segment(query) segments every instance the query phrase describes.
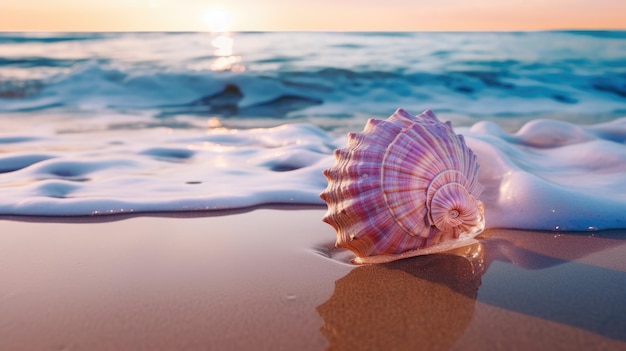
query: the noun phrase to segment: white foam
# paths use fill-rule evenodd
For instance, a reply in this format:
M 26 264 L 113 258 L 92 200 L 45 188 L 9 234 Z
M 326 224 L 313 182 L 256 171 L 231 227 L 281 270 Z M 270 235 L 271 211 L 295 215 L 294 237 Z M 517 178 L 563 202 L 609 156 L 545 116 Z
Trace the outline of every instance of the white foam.
M 609 123 L 586 127 L 548 120 L 537 120 L 527 123 L 517 134 L 509 135 L 490 122 L 479 122 L 466 135 L 467 143 L 477 155 L 481 168 L 479 173 L 480 181 L 486 186 L 482 199 L 485 203 L 487 226 L 526 229 L 557 230 L 590 230 L 626 227 L 626 144 L 626 118 Z
M 334 163 L 332 150 L 345 145 L 346 137 L 329 134 L 310 124 L 289 124 L 278 127 L 245 130 L 219 128 L 207 129 L 175 129 L 165 128 L 112 130 L 87 128 L 79 133 L 59 134 L 41 125 L 29 134 L 29 124 L 12 121 L 12 130 L 0 135 L 0 186 L 2 190 L 0 201 L 0 215 L 36 215 L 55 216 L 210 210 L 237 208 L 269 203 L 324 205 L 318 196 L 327 184 L 321 171 Z M 552 230 L 595 230 L 626 227 L 626 118 L 608 123 L 586 126 L 548 120 L 533 120 L 514 134 L 507 133 L 494 123 L 483 121 L 468 129 L 457 129 L 477 155 L 481 166 L 479 176 L 486 190 L 481 198 L 485 204 L 487 227 Z M 62 126 L 55 124 L 57 130 L 71 129 L 72 119 L 67 119 Z
M 3 196 L 0 200 L 0 214 L 21 215 L 90 215 L 154 211 L 183 211 L 208 210 L 243 207 L 266 203 L 321 203 L 317 195 L 325 182 L 321 172 L 331 160 L 329 156 L 334 139 L 315 127 L 308 125 L 286 125 L 270 129 L 235 130 L 219 129 L 206 132 L 167 129 L 87 132 L 54 136 L 43 139 L 31 138 L 7 139 L 0 147 L 9 153 L 0 157 L 0 167 L 6 170 L 0 177 Z M 31 150 L 11 153 L 10 149 Z

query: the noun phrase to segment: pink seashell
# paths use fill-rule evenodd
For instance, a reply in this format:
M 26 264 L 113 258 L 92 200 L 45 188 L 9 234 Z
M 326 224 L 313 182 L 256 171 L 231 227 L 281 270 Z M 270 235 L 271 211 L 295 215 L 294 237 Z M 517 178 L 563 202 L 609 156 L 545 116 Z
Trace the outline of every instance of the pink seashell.
M 429 109 L 418 116 L 413 116 L 399 108 L 395 113 L 386 120 L 369 119 L 362 133 L 349 133 L 347 147 L 335 150 L 336 163 L 324 172 L 329 184 L 320 196 L 328 205 L 328 210 L 323 219 L 337 230 L 337 246 L 352 250 L 356 255 L 355 263 L 380 263 L 408 257 L 443 251 L 473 243 L 475 238 L 484 228 L 484 207 L 478 198 L 484 188 L 477 180 L 479 166 L 473 153 L 465 143 L 463 136 L 454 134 L 450 121 L 442 124 Z

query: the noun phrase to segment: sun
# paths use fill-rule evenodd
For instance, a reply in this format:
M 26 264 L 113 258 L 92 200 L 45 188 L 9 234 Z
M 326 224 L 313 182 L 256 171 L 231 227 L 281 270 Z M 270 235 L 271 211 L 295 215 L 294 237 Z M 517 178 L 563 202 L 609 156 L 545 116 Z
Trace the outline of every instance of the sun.
M 213 7 L 204 12 L 204 22 L 210 31 L 215 32 L 227 32 L 231 29 L 232 19 L 231 13 L 222 8 L 218 7 Z

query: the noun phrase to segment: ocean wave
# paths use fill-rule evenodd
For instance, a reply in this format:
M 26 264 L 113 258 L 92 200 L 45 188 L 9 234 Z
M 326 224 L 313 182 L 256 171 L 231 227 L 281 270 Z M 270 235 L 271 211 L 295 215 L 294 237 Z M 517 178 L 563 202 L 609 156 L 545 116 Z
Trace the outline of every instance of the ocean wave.
M 33 32 L 24 33 L 12 32 L 7 32 L 3 33 L 0 33 L 0 44 L 7 43 L 55 43 L 73 41 L 88 41 L 108 38 L 114 35 L 113 33 L 57 33 L 59 32 L 51 33 L 43 32 L 39 33 Z
M 596 38 L 611 39 L 626 39 L 626 31 L 620 30 L 569 30 L 567 31 L 553 31 L 556 33 L 562 33 L 570 35 L 587 36 Z
M 76 67 L 68 74 L 58 75 L 45 80 L 0 81 L 0 99 L 4 99 L 0 111 L 8 112 L 44 110 L 51 107 L 65 106 L 69 109 L 97 112 L 101 110 L 161 110 L 156 116 L 183 114 L 252 117 L 310 116 L 341 113 L 351 115 L 367 113 L 378 115 L 398 105 L 407 105 L 421 109 L 429 106 L 454 113 L 479 117 L 514 115 L 548 115 L 569 111 L 564 106 L 573 106 L 569 110 L 602 115 L 614 115 L 626 107 L 626 76 L 617 74 L 605 74 L 582 77 L 564 74 L 542 75 L 535 80 L 532 75 L 514 75 L 510 72 L 478 71 L 453 71 L 440 74 L 422 73 L 404 74 L 380 71 L 361 72 L 344 69 L 325 68 L 317 71 L 282 72 L 273 77 L 242 73 L 218 74 L 214 72 L 193 73 L 189 72 L 140 73 L 90 63 Z M 227 98 L 229 89 L 237 92 L 230 102 Z M 561 81 L 569 81 L 568 85 L 555 84 Z
M 0 66 L 13 66 L 25 68 L 42 67 L 71 67 L 75 65 L 86 61 L 88 59 L 63 59 L 40 57 L 26 57 L 8 58 L 4 58 L 0 57 Z
M 626 80 L 623 69 L 626 58 L 626 46 L 615 45 L 622 32 L 583 33 L 589 37 L 577 45 L 571 44 L 581 32 L 491 33 L 234 33 L 219 45 L 232 45 L 228 52 L 238 63 L 239 71 L 211 70 L 211 64 L 222 56 L 210 46 L 215 37 L 200 33 L 86 33 L 2 34 L 0 45 L 15 53 L 27 47 L 29 54 L 0 57 L 0 112 L 77 111 L 88 113 L 113 113 L 150 114 L 158 118 L 180 115 L 214 116 L 226 118 L 294 118 L 321 122 L 328 116 L 384 116 L 399 105 L 414 110 L 432 108 L 450 115 L 483 118 L 595 115 L 605 118 L 618 117 L 626 108 Z M 240 93 L 235 102 L 220 102 L 231 86 Z M 295 39 L 308 45 L 289 46 Z M 130 49 L 141 44 L 141 52 Z M 67 55 L 71 43 L 72 56 Z

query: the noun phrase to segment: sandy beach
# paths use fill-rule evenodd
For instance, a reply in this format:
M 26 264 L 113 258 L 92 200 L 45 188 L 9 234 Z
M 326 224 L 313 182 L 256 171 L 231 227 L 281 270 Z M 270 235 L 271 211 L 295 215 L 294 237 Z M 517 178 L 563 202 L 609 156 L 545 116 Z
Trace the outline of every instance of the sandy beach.
M 321 221 L 324 208 L 256 208 L 234 212 L 125 217 L 71 218 L 11 217 L 0 221 L 0 350 L 195 350 L 416 350 L 617 350 L 626 348 L 626 244 L 624 231 L 569 233 L 490 230 L 480 236 L 480 243 L 448 253 L 413 258 L 382 265 L 350 265 L 351 253 L 334 249 L 334 230 Z

